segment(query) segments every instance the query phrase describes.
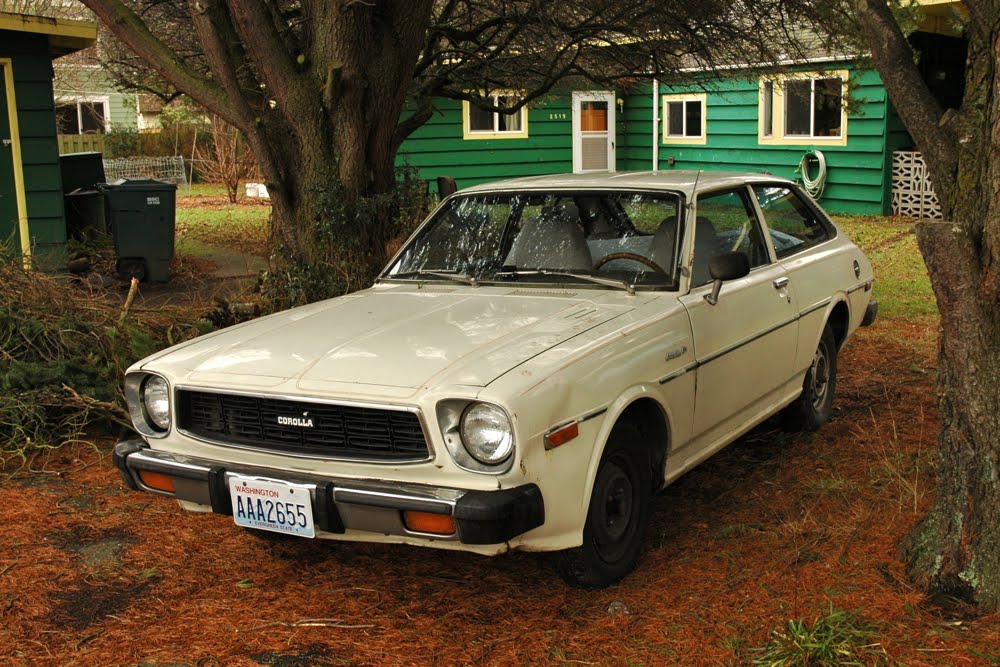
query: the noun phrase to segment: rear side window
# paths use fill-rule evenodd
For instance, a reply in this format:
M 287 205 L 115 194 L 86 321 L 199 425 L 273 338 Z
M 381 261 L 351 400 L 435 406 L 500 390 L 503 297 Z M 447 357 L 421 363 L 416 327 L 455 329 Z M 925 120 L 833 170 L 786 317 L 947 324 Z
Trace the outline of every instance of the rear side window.
M 790 188 L 781 186 L 754 185 L 753 190 L 764 215 L 776 253 L 777 258 L 781 259 L 819 244 L 833 237 L 833 233 L 827 223 Z

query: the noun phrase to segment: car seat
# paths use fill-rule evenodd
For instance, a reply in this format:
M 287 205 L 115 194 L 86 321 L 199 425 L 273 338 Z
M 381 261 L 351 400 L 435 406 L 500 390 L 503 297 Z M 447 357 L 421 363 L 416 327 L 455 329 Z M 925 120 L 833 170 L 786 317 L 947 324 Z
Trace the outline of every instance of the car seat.
M 507 263 L 522 269 L 543 268 L 566 270 L 590 270 L 594 263 L 582 228 L 579 223 L 578 208 L 574 205 L 564 205 L 557 207 L 548 207 L 542 210 L 540 215 L 527 221 L 515 240 Z

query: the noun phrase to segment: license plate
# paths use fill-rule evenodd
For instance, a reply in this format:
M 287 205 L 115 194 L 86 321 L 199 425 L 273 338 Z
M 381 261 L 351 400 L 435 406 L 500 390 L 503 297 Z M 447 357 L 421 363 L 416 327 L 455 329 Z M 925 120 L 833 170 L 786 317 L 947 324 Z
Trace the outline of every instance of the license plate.
M 233 515 L 236 524 L 240 526 L 311 538 L 315 536 L 311 498 L 309 487 L 276 480 L 236 476 L 229 476 L 229 489 L 231 494 Z

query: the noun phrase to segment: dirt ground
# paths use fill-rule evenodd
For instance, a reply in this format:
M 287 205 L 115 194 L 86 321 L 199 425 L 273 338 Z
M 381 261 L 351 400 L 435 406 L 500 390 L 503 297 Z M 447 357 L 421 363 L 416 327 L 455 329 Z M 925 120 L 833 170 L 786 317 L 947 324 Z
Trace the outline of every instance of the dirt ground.
M 1000 665 L 1000 618 L 960 619 L 941 611 L 908 583 L 896 546 L 931 501 L 935 461 L 934 322 L 881 322 L 859 333 L 842 354 L 834 419 L 816 434 L 790 435 L 767 423 L 657 496 L 645 554 L 638 570 L 619 585 L 597 592 L 571 589 L 561 582 L 544 557 L 522 553 L 492 558 L 409 547 L 304 541 L 269 543 L 236 528 L 229 517 L 183 513 L 171 500 L 126 490 L 106 453 L 114 439 L 63 449 L 31 461 L 30 469 L 5 472 L 0 490 L 0 665 L 140 665 L 144 667 L 231 665 L 729 665 L 749 664 L 772 629 L 795 617 L 811 621 L 834 608 L 852 611 L 869 624 L 892 663 L 912 665 Z

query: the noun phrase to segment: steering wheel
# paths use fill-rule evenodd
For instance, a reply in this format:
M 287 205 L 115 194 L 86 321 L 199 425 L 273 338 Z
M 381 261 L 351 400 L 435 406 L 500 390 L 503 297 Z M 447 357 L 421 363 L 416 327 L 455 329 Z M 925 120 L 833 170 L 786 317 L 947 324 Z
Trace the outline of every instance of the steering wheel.
M 652 260 L 644 256 L 631 252 L 615 252 L 604 256 L 597 260 L 593 265 L 592 270 L 597 271 L 606 264 L 614 260 L 625 259 L 639 262 L 660 273 L 666 273 L 662 267 Z

